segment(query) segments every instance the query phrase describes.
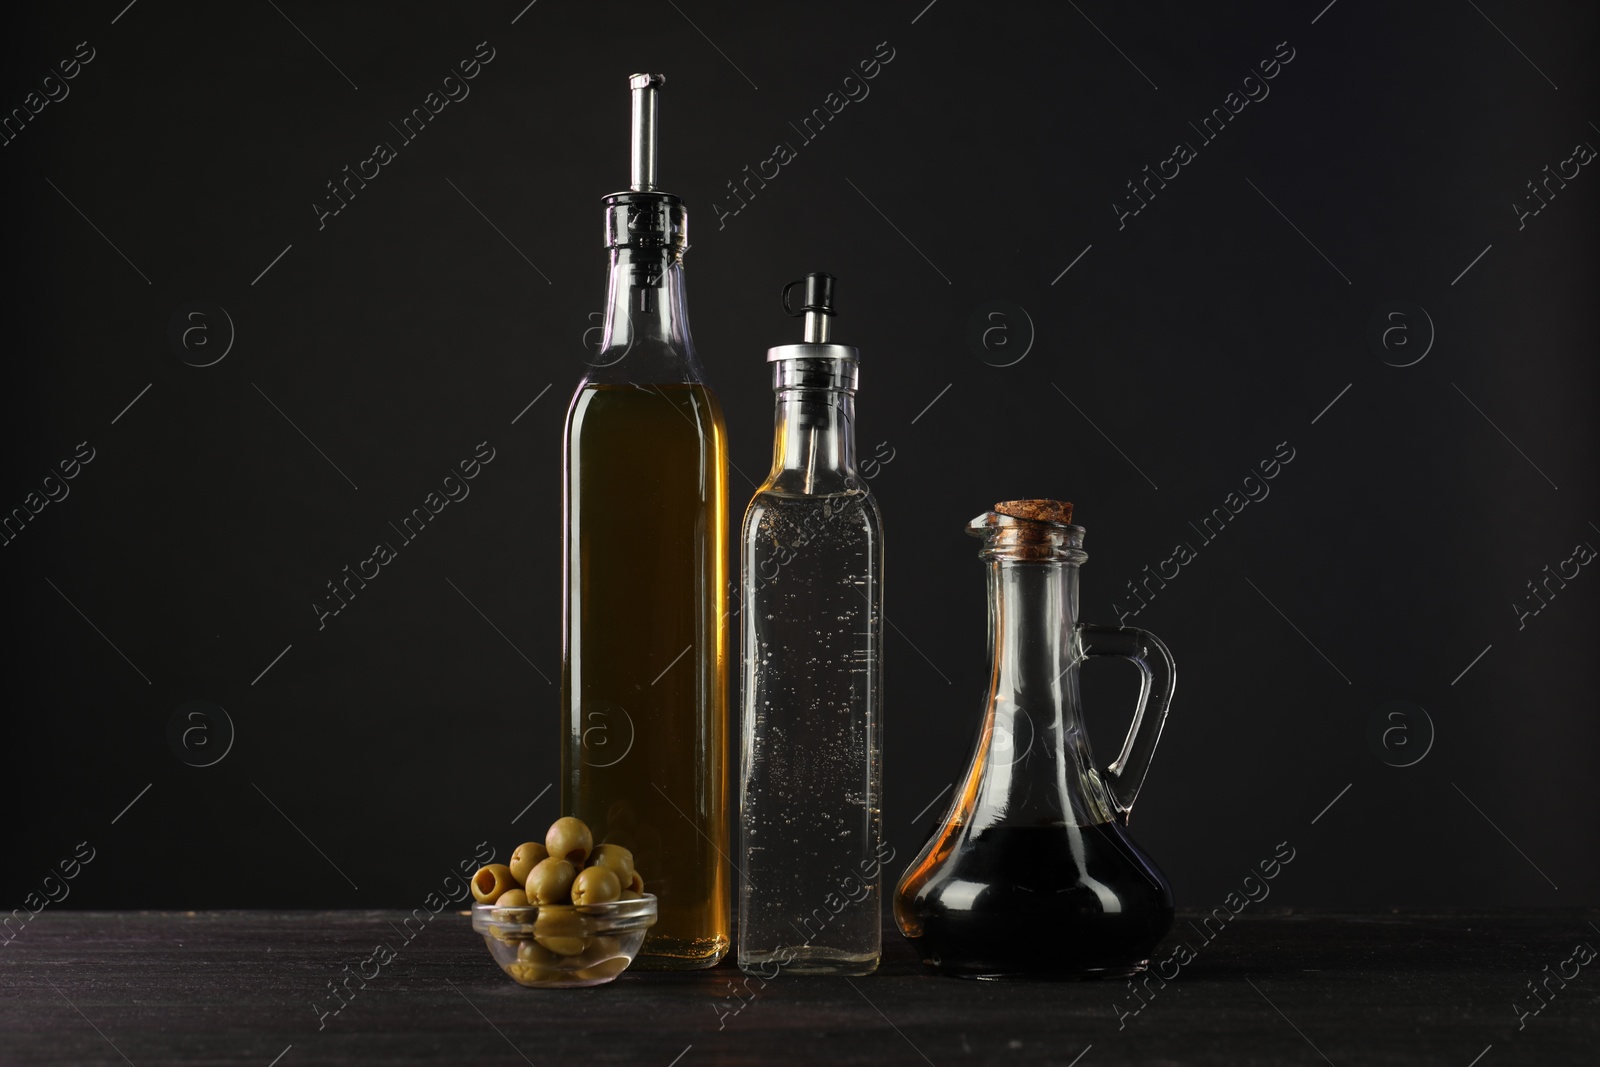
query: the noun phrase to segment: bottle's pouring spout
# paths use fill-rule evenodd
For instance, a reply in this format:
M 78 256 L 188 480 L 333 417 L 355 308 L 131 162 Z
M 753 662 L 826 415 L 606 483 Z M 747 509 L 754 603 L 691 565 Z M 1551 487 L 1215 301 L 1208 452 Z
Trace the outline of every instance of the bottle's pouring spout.
M 613 290 L 607 305 L 602 367 L 616 362 L 647 338 L 664 338 L 669 270 L 680 265 L 688 246 L 687 215 L 681 198 L 661 189 L 658 182 L 660 92 L 666 81 L 662 74 L 638 73 L 629 76 L 631 103 L 629 188 L 606 196 L 605 245 L 616 259 L 627 266 L 612 279 L 622 287 Z M 679 346 L 689 346 L 687 337 L 673 339 Z
M 650 192 L 656 190 L 657 172 L 657 135 L 659 90 L 665 83 L 665 75 L 641 73 L 631 75 L 629 80 L 632 94 L 631 149 L 631 173 L 630 190 L 636 192 Z
M 803 342 L 809 344 L 825 344 L 830 342 L 832 321 L 835 314 L 834 301 L 834 287 L 837 280 L 835 276 L 822 272 L 813 272 L 798 280 L 787 283 L 782 292 L 782 302 L 785 312 L 792 317 L 804 317 Z M 803 286 L 802 302 L 798 308 L 791 307 L 791 291 Z

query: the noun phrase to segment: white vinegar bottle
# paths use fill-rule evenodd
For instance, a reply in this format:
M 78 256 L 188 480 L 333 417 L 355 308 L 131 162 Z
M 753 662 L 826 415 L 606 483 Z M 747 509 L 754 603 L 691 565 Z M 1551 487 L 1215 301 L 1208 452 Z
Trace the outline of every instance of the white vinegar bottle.
M 804 341 L 768 350 L 777 405 L 773 468 L 746 511 L 741 544 L 742 688 L 741 826 L 738 965 L 750 973 L 861 975 L 875 971 L 881 955 L 881 870 L 890 859 L 881 831 L 883 539 L 879 507 L 855 466 L 854 405 L 860 355 L 855 348 L 830 343 L 834 277 L 814 273 L 784 289 L 785 310 L 791 290 L 803 286 Z

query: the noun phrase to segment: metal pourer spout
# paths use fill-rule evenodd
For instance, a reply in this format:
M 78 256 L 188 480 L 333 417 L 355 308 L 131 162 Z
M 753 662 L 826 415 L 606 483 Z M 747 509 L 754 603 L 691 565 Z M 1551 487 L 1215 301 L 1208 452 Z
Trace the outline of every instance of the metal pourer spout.
M 632 93 L 631 190 L 635 192 L 649 192 L 656 190 L 657 174 L 657 135 L 659 90 L 665 83 L 664 75 L 639 73 L 629 76 Z
M 830 341 L 832 319 L 834 315 L 834 295 L 835 276 L 821 272 L 812 272 L 801 279 L 790 283 L 783 290 L 783 305 L 786 313 L 793 317 L 804 315 L 804 327 L 803 342 L 810 344 L 824 344 Z M 790 307 L 790 292 L 798 286 L 804 286 L 803 301 L 798 311 Z
M 837 390 L 854 394 L 858 384 L 859 350 L 831 341 L 831 328 L 835 314 L 834 295 L 836 277 L 828 273 L 813 272 L 785 285 L 782 292 L 782 307 L 789 317 L 804 317 L 803 342 L 775 346 L 767 350 L 767 362 L 772 365 L 774 390 L 781 392 L 792 388 Z M 798 289 L 804 294 L 797 303 L 792 301 L 792 295 Z

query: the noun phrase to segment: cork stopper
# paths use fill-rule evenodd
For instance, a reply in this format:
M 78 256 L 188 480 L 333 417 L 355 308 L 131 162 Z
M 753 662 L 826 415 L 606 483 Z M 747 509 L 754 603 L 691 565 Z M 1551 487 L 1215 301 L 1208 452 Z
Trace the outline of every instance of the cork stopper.
M 1043 499 L 1025 499 L 998 502 L 993 510 L 968 522 L 968 532 L 984 540 L 985 546 L 981 554 L 985 558 L 1082 563 L 1087 558 L 1082 550 L 1083 529 L 1072 524 L 1073 506 L 1070 502 Z
M 994 513 L 1020 519 L 1062 525 L 1072 525 L 1073 503 L 1046 499 L 1025 499 L 999 502 L 994 507 Z

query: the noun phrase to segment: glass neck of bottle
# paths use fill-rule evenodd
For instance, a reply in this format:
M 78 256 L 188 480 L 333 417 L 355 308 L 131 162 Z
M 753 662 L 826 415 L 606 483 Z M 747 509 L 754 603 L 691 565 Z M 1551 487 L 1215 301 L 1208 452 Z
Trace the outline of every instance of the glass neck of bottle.
M 1031 716 L 1045 716 L 1037 725 L 1045 725 L 1060 712 L 1076 726 L 1077 709 L 1067 686 L 1077 679 L 1068 669 L 1074 665 L 1075 626 L 1078 604 L 1078 564 L 1068 562 L 996 558 L 989 561 L 990 631 L 993 669 L 993 696 L 1026 708 Z
M 991 689 L 984 730 L 985 770 L 973 810 L 974 829 L 993 823 L 1092 825 L 1112 821 L 1112 811 L 1097 772 L 1080 716 L 1077 659 L 1078 566 L 1076 562 L 993 558 L 989 559 L 989 623 L 992 658 Z
M 857 487 L 854 424 L 854 392 L 843 385 L 846 375 L 853 376 L 854 368 L 825 366 L 835 360 L 787 360 L 774 364 L 776 411 L 773 462 L 769 483 L 781 491 L 807 494 L 838 493 Z
M 693 348 L 689 327 L 682 257 L 668 247 L 617 246 L 610 250 L 607 304 L 599 365 L 612 365 L 637 350 L 681 352 L 692 360 Z

